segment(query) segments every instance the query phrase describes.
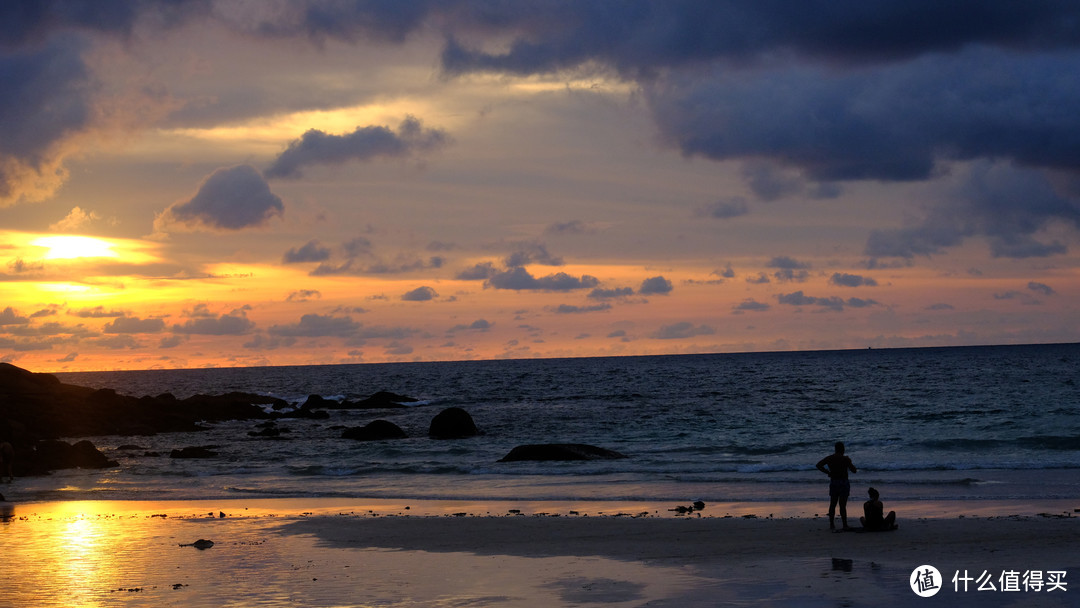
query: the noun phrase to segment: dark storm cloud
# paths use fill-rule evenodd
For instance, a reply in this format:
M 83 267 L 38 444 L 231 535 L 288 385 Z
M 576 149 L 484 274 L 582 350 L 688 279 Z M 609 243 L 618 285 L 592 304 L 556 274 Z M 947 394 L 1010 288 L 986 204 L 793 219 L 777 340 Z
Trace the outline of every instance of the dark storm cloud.
M 557 291 L 567 291 L 597 287 L 600 280 L 589 275 L 583 275 L 579 278 L 562 272 L 538 278 L 532 275 L 521 266 L 493 275 L 484 284 L 499 289 L 522 290 Z
M 86 45 L 78 37 L 54 40 L 40 47 L 9 52 L 0 49 L 0 117 L 0 201 L 19 198 L 19 175 L 26 170 L 41 174 L 57 154 L 55 147 L 68 135 L 85 129 L 92 119 L 91 86 L 88 71 L 80 56 Z M 20 5 L 25 3 L 17 2 L 3 5 Z M 6 26 L 0 24 L 0 31 L 7 30 Z
M 869 256 L 910 258 L 941 253 L 945 248 L 959 245 L 967 238 L 981 236 L 987 238 L 992 256 L 1014 258 L 1045 257 L 1066 252 L 1065 245 L 1057 241 L 1047 243 L 1036 240 L 1033 236 L 1052 222 L 1061 222 L 1080 229 L 1080 198 L 1055 185 L 1041 172 L 1020 169 L 999 163 L 980 162 L 972 165 L 963 183 L 950 198 L 930 208 L 922 222 L 902 228 L 875 231 L 869 236 L 865 251 Z
M 80 0 L 46 0 L 26 1 L 0 2 L 0 48 L 17 46 L 42 40 L 59 31 L 94 31 L 125 36 L 129 35 L 139 18 L 150 13 L 158 25 L 168 26 L 176 24 L 193 15 L 207 12 L 211 6 L 210 0 L 144 0 L 122 1 Z
M 0 201 L 20 199 L 19 175 L 28 172 L 44 179 L 63 154 L 59 148 L 68 135 L 86 131 L 95 121 L 94 96 L 99 92 L 83 57 L 95 34 L 128 39 L 137 21 L 146 16 L 158 27 L 168 27 L 184 21 L 187 16 L 208 13 L 209 1 L 164 0 L 159 3 L 151 0 L 103 2 L 95 0 L 17 0 L 0 3 L 0 92 Z
M 235 230 L 261 225 L 273 217 L 283 216 L 284 206 L 280 198 L 272 193 L 263 176 L 254 168 L 249 165 L 239 165 L 234 167 L 218 169 L 204 180 L 195 196 L 186 202 L 172 205 L 155 220 L 155 228 L 166 231 L 175 224 L 185 225 L 190 228 L 203 227 L 212 229 Z
M 447 71 L 494 71 L 527 74 L 557 70 L 595 62 L 613 67 L 626 76 L 640 77 L 662 69 L 722 59 L 744 62 L 766 55 L 792 52 L 842 64 L 903 59 L 930 52 L 952 51 L 973 44 L 1045 49 L 1075 46 L 1079 38 L 1080 8 L 1068 2 L 977 2 L 818 0 L 792 3 L 785 0 L 744 1 L 740 0 L 632 1 L 611 0 L 569 3 L 463 3 L 450 12 L 458 23 L 469 22 L 519 34 L 511 44 L 494 53 L 450 41 L 442 57 Z
M 489 331 L 494 324 L 484 319 L 479 319 L 468 325 L 464 324 L 459 324 L 454 326 L 447 330 L 448 335 L 461 331 L 468 331 L 485 332 Z
M 653 92 L 658 118 L 686 153 L 719 158 L 753 155 L 803 169 L 812 179 L 920 179 L 928 177 L 937 159 L 1009 158 L 1023 165 L 1056 168 L 1076 168 L 1079 117 L 1074 114 L 1080 99 L 1080 86 L 1061 77 L 1077 69 L 1077 53 L 1026 54 L 976 46 L 948 55 L 923 56 L 908 62 L 879 66 L 871 70 L 831 70 L 796 64 L 745 72 L 718 71 L 711 78 L 688 80 L 674 78 L 657 85 Z M 669 115 L 668 101 L 685 104 L 681 111 Z
M 290 248 L 283 256 L 283 263 L 290 264 L 290 263 L 319 262 L 325 261 L 330 258 L 331 252 L 329 248 L 322 246 L 318 240 L 312 240 L 298 248 Z
M 351 161 L 364 161 L 382 157 L 404 157 L 441 147 L 449 141 L 449 137 L 444 131 L 437 129 L 424 129 L 421 121 L 409 115 L 400 125 L 396 133 L 386 126 L 357 127 L 352 133 L 344 135 L 333 135 L 314 129 L 305 132 L 301 138 L 290 143 L 285 151 L 278 156 L 265 173 L 268 178 L 299 178 L 303 176 L 303 169 L 313 165 L 340 164 Z

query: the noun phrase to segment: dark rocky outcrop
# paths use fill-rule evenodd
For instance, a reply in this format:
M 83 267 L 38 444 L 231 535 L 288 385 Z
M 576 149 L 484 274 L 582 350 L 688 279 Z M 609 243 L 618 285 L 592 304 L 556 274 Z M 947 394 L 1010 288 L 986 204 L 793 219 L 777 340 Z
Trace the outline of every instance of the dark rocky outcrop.
M 298 410 L 329 409 L 397 409 L 410 407 L 404 404 L 417 403 L 418 399 L 386 391 L 380 391 L 369 397 L 358 401 L 350 401 L 346 399 L 338 401 L 325 398 L 319 395 L 311 395 Z
M 213 451 L 214 446 L 191 446 L 179 449 L 175 449 L 170 452 L 170 458 L 179 459 L 192 459 L 213 458 L 218 456 L 217 452 Z
M 273 418 L 279 415 L 265 413 L 263 406 L 280 409 L 289 405 L 285 401 L 261 395 L 234 392 L 221 395 L 198 395 L 184 399 L 165 393 L 158 396 L 135 397 L 122 395 L 111 389 L 97 389 L 61 383 L 57 377 L 50 374 L 36 373 L 5 363 L 0 363 L 0 440 L 10 441 L 15 449 L 14 472 L 16 476 L 45 474 L 58 468 L 111 466 L 109 459 L 96 458 L 84 447 L 76 448 L 71 460 L 64 455 L 65 450 L 52 441 L 62 437 L 89 437 L 105 435 L 150 435 L 163 432 L 186 432 L 204 430 L 203 422 Z
M 312 410 L 317 409 L 340 409 L 340 402 L 338 401 L 328 399 L 316 394 L 311 394 L 302 405 L 300 409 Z
M 344 401 L 343 404 L 348 404 L 347 407 L 351 409 L 388 409 L 410 407 L 405 404 L 418 402 L 420 400 L 414 398 L 384 391 L 380 391 L 369 397 L 360 401 L 352 402 Z
M 200 422 L 245 419 L 264 419 L 271 418 L 260 405 L 281 406 L 285 401 L 260 395 L 234 392 L 216 396 L 198 395 L 179 400 L 168 394 L 138 398 L 119 394 L 111 389 L 97 389 L 63 384 L 54 375 L 35 373 L 4 363 L 0 363 L 0 428 L 0 432 L 11 429 L 12 422 L 17 423 L 25 437 L 14 438 L 32 440 L 48 438 L 111 435 L 147 435 L 163 432 L 203 430 Z
M 77 468 L 88 469 L 99 469 L 115 467 L 119 466 L 117 462 L 109 459 L 102 453 L 89 440 L 83 440 L 73 444 L 57 440 L 43 440 L 36 443 L 31 462 L 33 466 L 32 472 L 41 474 L 53 470 Z
M 392 422 L 380 419 L 372 422 L 362 427 L 355 427 L 346 429 L 340 436 L 345 439 L 352 439 L 366 441 L 407 438 L 407 434 L 402 429 Z
M 471 437 L 477 435 L 479 432 L 472 418 L 463 408 L 451 407 L 444 410 L 435 416 L 430 423 L 428 436 L 435 439 L 450 439 Z
M 627 456 L 611 450 L 585 444 L 534 444 L 515 447 L 498 462 L 529 461 L 569 461 L 592 460 L 604 460 L 626 458 Z

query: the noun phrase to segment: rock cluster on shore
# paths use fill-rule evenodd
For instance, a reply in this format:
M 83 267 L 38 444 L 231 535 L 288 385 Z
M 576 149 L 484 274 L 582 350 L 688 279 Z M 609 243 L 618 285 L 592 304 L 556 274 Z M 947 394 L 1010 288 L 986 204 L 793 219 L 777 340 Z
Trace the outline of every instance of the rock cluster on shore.
M 275 421 L 285 418 L 327 419 L 327 409 L 391 409 L 419 403 L 417 399 L 388 392 L 380 392 L 360 401 L 332 400 L 313 394 L 299 408 L 280 399 L 255 394 L 235 392 L 219 395 L 197 395 L 181 400 L 167 393 L 154 397 L 136 397 L 121 395 L 111 389 L 97 389 L 65 384 L 52 374 L 34 373 L 6 363 L 0 363 L 0 442 L 10 442 L 14 448 L 14 472 L 16 476 L 42 475 L 54 470 L 69 468 L 105 468 L 118 466 L 86 439 L 72 445 L 58 438 L 65 437 L 153 435 L 158 433 L 199 431 L 207 428 L 203 423 L 236 420 L 260 420 L 259 430 L 247 433 L 253 437 L 280 439 L 289 430 L 276 427 Z M 526 460 L 583 460 L 625 458 L 622 454 L 593 446 L 577 444 L 543 444 L 516 447 L 499 462 Z M 451 407 L 441 411 L 431 420 L 428 436 L 433 439 L 463 439 L 481 434 L 471 417 L 463 408 Z M 407 433 L 387 420 L 376 420 L 365 426 L 345 429 L 341 438 L 368 441 L 404 439 Z M 214 458 L 213 446 L 193 446 L 171 451 L 170 458 Z M 142 449 L 132 444 L 118 449 Z
M 52 470 L 68 468 L 107 468 L 118 464 L 103 455 L 87 440 L 72 445 L 57 438 L 109 435 L 149 435 L 158 433 L 203 430 L 202 422 L 244 419 L 263 419 L 272 417 L 262 406 L 279 409 L 289 406 L 284 400 L 246 393 L 230 393 L 216 396 L 198 395 L 181 400 L 168 393 L 155 397 L 134 397 L 121 395 L 110 389 L 97 389 L 65 384 L 51 374 L 34 373 L 7 363 L 0 363 L 0 441 L 10 442 L 14 448 L 14 472 L 17 476 L 45 474 Z M 298 410 L 294 415 L 303 416 L 307 411 Z

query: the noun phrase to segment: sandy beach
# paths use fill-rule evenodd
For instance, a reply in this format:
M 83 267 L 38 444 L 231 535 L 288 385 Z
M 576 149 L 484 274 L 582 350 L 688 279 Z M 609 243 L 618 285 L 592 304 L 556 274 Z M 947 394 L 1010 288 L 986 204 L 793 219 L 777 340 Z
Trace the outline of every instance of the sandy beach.
M 930 601 L 961 606 L 1007 605 L 1076 606 L 1071 578 L 1080 572 L 1080 518 L 1060 504 L 1047 511 L 1002 502 L 965 514 L 926 504 L 912 512 L 937 512 L 937 516 L 900 517 L 900 530 L 886 533 L 831 533 L 825 517 L 772 515 L 759 505 L 710 505 L 702 512 L 680 517 L 658 505 L 414 502 L 306 500 L 230 501 L 213 505 L 196 501 L 136 502 L 80 501 L 9 505 L 0 532 L 7 567 L 0 571 L 0 606 L 713 606 L 717 605 L 904 606 Z M 930 564 L 942 574 L 941 590 L 931 601 L 918 597 L 908 585 L 912 571 Z M 1033 571 L 1061 580 L 1065 587 L 1002 591 L 1011 579 Z M 950 579 L 965 570 L 972 579 L 966 592 Z M 201 538 L 215 543 L 207 549 L 186 546 Z M 989 579 L 996 591 L 978 590 L 980 577 Z

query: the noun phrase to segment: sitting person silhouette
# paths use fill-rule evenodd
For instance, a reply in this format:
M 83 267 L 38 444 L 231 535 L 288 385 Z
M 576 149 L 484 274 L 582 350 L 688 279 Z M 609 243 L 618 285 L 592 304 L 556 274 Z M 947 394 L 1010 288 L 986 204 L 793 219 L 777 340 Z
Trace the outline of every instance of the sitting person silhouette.
M 879 499 L 879 493 L 875 488 L 871 487 L 868 491 L 870 499 L 864 503 L 864 516 L 859 519 L 864 529 L 870 531 L 883 531 L 896 529 L 898 527 L 895 523 L 896 515 L 894 511 L 890 511 L 887 516 L 883 516 L 883 504 Z

